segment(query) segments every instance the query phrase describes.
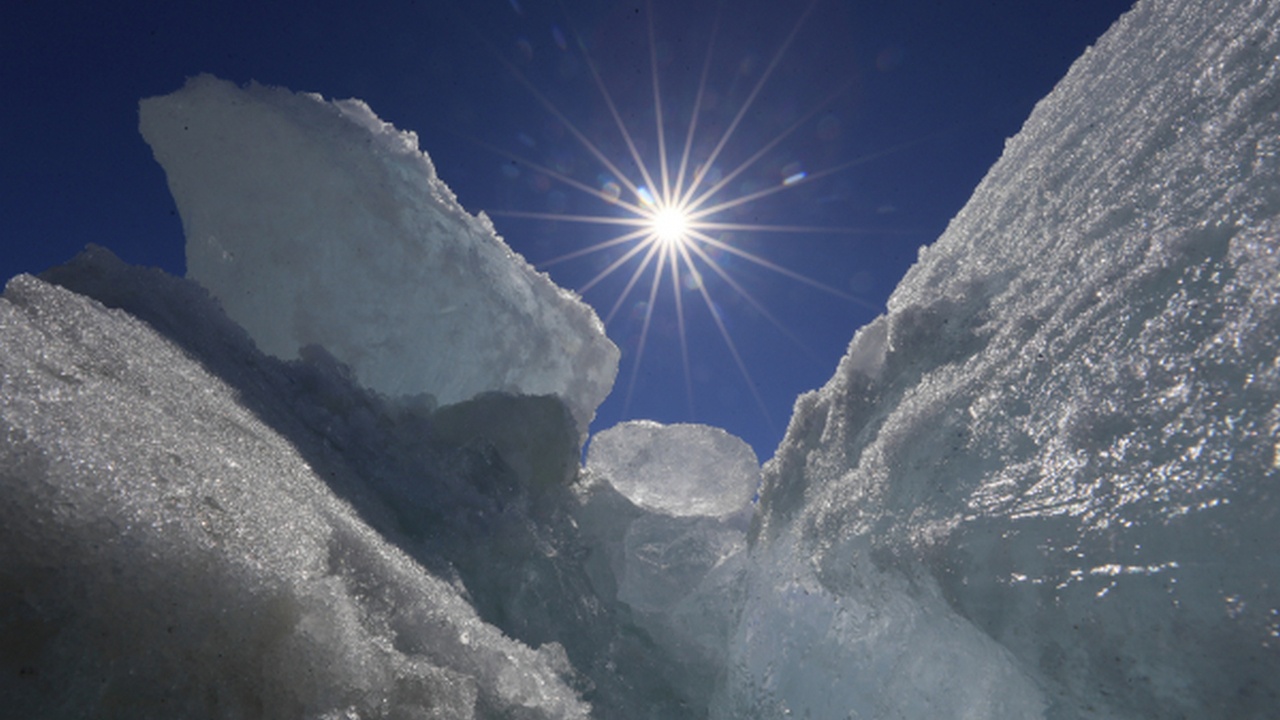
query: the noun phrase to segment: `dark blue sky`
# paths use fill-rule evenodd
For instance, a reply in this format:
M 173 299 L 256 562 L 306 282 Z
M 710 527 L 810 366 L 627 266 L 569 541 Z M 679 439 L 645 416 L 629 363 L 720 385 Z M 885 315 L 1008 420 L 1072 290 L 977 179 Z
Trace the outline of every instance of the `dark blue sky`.
M 667 146 L 674 156 L 682 148 L 712 30 L 716 28 L 694 146 L 706 156 L 777 56 L 777 64 L 712 167 L 726 174 L 799 120 L 815 112 L 726 186 L 720 199 L 773 187 L 800 171 L 819 176 L 718 215 L 723 222 L 857 229 L 830 233 L 732 231 L 722 241 L 857 298 L 846 300 L 725 252 L 713 252 L 729 275 L 787 329 L 785 333 L 711 270 L 703 268 L 705 288 L 757 391 L 752 392 L 698 289 L 687 282 L 681 292 L 692 396 L 686 390 L 674 295 L 668 278 L 659 289 L 633 391 L 627 401 L 650 284 L 644 277 L 608 327 L 624 354 L 615 393 L 601 409 L 596 430 L 631 417 L 718 424 L 750 441 L 765 460 L 781 437 L 796 395 L 826 382 L 854 331 L 873 318 L 922 245 L 935 240 L 1029 113 L 1079 55 L 1132 3 L 1127 0 L 947 2 L 916 0 L 892 3 L 818 0 L 783 56 L 776 55 L 807 3 L 748 0 L 718 3 L 713 0 L 654 0 L 653 17 Z M 469 210 L 615 214 L 618 210 L 547 175 L 547 167 L 595 188 L 616 180 L 530 91 L 526 81 L 627 174 L 635 175 L 625 145 L 589 70 L 594 62 L 647 163 L 656 168 L 657 146 L 646 3 L 636 2 L 491 0 L 462 3 L 400 0 L 376 3 L 8 3 L 0 13 L 0 65 L 6 108 L 0 119 L 4 158 L 0 204 L 0 277 L 62 263 L 88 242 L 105 245 L 130 262 L 184 272 L 182 228 L 158 166 L 137 131 L 137 100 L 173 91 L 200 72 L 366 101 L 383 118 L 417 134 L 442 176 Z M 536 265 L 617 233 L 617 228 L 495 215 L 496 226 L 509 244 Z M 620 247 L 545 268 L 564 287 L 579 288 L 628 248 Z M 603 316 L 610 311 L 630 275 L 630 264 L 584 294 Z

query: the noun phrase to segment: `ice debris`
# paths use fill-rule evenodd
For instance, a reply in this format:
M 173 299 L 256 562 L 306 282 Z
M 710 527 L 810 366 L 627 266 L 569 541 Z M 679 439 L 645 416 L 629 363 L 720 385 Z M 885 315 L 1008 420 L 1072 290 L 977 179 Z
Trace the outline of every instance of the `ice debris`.
M 629 421 L 594 435 L 588 451 L 587 466 L 605 478 L 620 492 L 637 505 L 652 511 L 673 516 L 721 516 L 743 510 L 756 491 L 759 483 L 759 463 L 749 445 L 720 428 L 694 424 L 663 425 L 652 421 Z

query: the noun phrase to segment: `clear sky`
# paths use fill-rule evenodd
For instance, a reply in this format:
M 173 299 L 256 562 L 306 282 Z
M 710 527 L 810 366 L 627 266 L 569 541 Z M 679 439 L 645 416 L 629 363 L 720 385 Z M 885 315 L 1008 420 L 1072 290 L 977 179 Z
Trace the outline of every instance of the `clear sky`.
M 66 260 L 92 241 L 130 261 L 184 273 L 182 229 L 161 171 L 137 131 L 137 100 L 172 91 L 198 72 L 366 101 L 382 118 L 417 134 L 441 175 L 469 210 L 490 212 L 506 242 L 565 287 L 580 289 L 603 317 L 623 356 L 615 393 L 601 408 L 595 430 L 632 417 L 717 424 L 748 440 L 765 460 L 782 436 L 795 396 L 828 380 L 854 331 L 875 316 L 921 246 L 936 239 L 1039 99 L 1061 78 L 1073 60 L 1131 5 L 1130 0 L 1038 0 L 855 2 L 844 0 L 664 0 L 535 2 L 531 0 L 251 3 L 232 0 L 216 3 L 131 2 L 6 3 L 0 14 L 0 77 L 7 108 L 0 117 L 4 156 L 0 205 L 0 276 L 39 271 Z M 632 187 L 660 185 L 659 116 L 673 185 L 695 109 L 697 119 L 686 182 L 713 153 L 702 188 L 730 178 L 703 207 L 748 198 L 702 219 L 716 224 L 689 248 L 697 276 L 680 261 L 678 294 L 668 266 L 650 304 L 654 260 L 619 302 L 644 251 L 593 285 L 592 280 L 635 246 L 627 242 L 556 263 L 548 262 L 630 229 L 548 215 L 629 217 L 625 208 L 597 197 L 600 192 L 636 202 Z M 642 178 L 596 78 L 597 73 L 655 185 Z M 733 283 L 706 264 L 713 259 Z

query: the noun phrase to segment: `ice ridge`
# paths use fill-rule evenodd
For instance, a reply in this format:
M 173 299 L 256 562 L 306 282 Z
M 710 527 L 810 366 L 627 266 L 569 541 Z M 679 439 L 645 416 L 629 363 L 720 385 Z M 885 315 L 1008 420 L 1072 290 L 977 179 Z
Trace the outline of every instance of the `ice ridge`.
M 204 285 L 265 352 L 289 360 L 305 346 L 318 344 L 353 370 L 358 381 L 386 395 L 432 394 L 440 404 L 456 403 L 487 391 L 559 395 L 568 404 L 583 433 L 613 384 L 619 354 L 593 310 L 530 266 L 498 237 L 487 217 L 467 214 L 441 179 L 413 133 L 396 130 L 358 100 L 328 102 L 317 96 L 254 84 L 242 88 L 206 74 L 190 79 L 180 91 L 141 102 L 140 129 L 163 168 L 184 225 L 188 275 Z

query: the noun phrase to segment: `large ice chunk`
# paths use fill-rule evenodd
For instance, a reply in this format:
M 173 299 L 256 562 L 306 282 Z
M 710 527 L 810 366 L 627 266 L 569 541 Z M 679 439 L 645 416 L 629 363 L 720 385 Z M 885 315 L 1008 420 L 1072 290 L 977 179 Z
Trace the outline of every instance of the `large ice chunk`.
M 664 425 L 649 421 L 626 422 L 595 435 L 589 448 L 582 506 L 575 513 L 584 538 L 602 560 L 593 570 L 593 580 L 604 598 L 624 605 L 637 625 L 678 665 L 669 671 L 669 679 L 697 709 L 704 707 L 724 674 L 728 637 L 741 602 L 746 558 L 746 534 L 761 473 L 753 451 L 744 441 L 718 428 L 693 424 Z
M 759 465 L 754 453 L 744 441 L 719 428 L 693 424 L 664 425 L 650 421 L 628 421 L 596 434 L 592 439 L 587 458 L 588 467 L 606 477 L 616 489 L 641 508 L 674 516 L 722 516 L 742 509 L 755 493 L 759 480 Z
M 192 78 L 179 92 L 142 101 L 140 129 L 164 169 L 185 227 L 188 275 L 207 287 L 264 350 L 284 359 L 296 357 L 300 348 L 316 343 L 350 367 L 365 385 L 389 395 L 431 394 L 444 405 L 487 391 L 558 395 L 566 401 L 583 432 L 613 383 L 618 354 L 591 308 L 522 261 L 495 233 L 487 218 L 469 216 L 442 181 L 412 132 L 397 131 L 358 100 L 327 102 L 318 96 L 253 85 L 243 88 L 207 75 Z
M 1084 55 L 1032 115 L 942 238 L 926 251 L 891 298 L 887 315 L 860 331 L 830 383 L 798 401 L 786 438 L 765 472 L 747 602 L 730 651 L 732 673 L 712 715 L 720 717 L 829 716 L 888 717 L 1269 717 L 1280 698 L 1280 416 L 1280 2 L 1141 2 Z

